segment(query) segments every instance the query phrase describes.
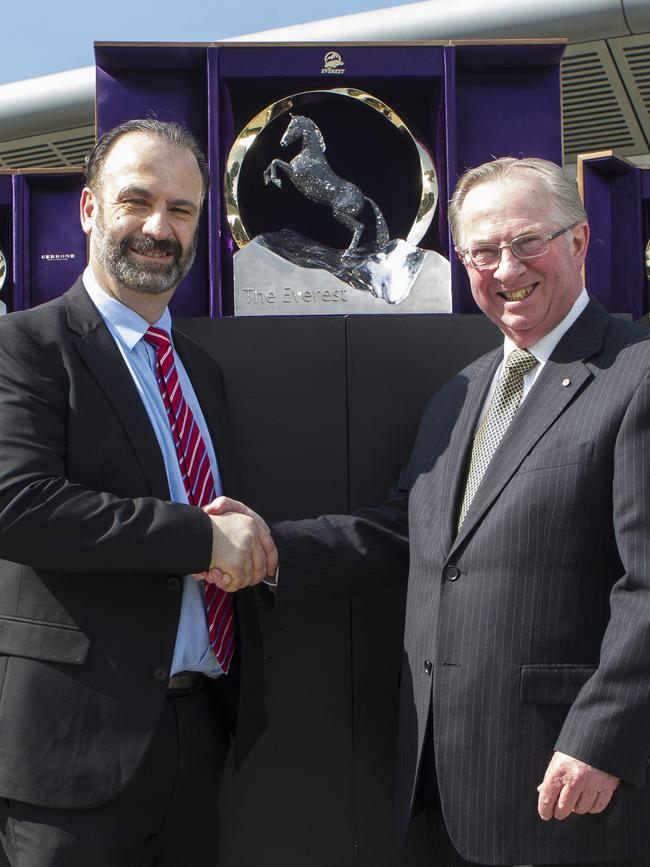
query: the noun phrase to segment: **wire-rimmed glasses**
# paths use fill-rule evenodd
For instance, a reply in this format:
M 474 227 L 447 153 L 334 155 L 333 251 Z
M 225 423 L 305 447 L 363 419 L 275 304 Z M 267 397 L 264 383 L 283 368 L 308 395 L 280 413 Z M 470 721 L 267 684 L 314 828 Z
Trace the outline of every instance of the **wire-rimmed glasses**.
M 479 270 L 495 269 L 500 263 L 502 249 L 509 248 L 516 259 L 523 260 L 532 259 L 544 255 L 550 248 L 550 242 L 580 224 L 576 222 L 570 225 L 549 234 L 539 233 L 525 233 L 499 245 L 486 243 L 479 243 L 473 244 L 462 250 L 457 250 L 458 256 L 466 265 L 470 265 Z

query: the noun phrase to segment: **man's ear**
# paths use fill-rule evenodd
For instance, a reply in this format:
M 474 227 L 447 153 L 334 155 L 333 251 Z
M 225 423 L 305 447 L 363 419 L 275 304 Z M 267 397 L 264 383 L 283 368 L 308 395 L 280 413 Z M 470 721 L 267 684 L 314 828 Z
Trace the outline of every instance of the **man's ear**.
M 96 205 L 94 194 L 88 187 L 84 187 L 81 195 L 80 204 L 80 220 L 82 228 L 86 235 L 89 235 L 94 225 Z
M 581 267 L 584 264 L 590 233 L 589 227 L 587 223 L 583 223 L 574 229 L 572 234 L 573 238 L 573 251 L 575 256 L 579 261 Z

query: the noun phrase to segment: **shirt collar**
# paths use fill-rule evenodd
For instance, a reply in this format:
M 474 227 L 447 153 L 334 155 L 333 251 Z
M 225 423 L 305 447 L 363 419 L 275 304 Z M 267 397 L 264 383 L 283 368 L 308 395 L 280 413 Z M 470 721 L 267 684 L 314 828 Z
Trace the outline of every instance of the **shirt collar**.
M 83 272 L 82 279 L 85 289 L 102 317 L 113 333 L 117 335 L 125 347 L 130 352 L 149 328 L 149 323 L 134 311 L 106 292 L 98 282 L 91 267 L 87 266 Z M 155 327 L 171 332 L 171 316 L 167 307 L 157 322 L 153 323 Z
M 589 301 L 589 296 L 584 287 L 567 315 L 554 329 L 526 349 L 541 363 L 547 362 L 563 336 L 575 322 L 587 306 Z M 510 352 L 518 348 L 509 337 L 505 335 L 504 342 L 504 358 L 508 357 Z

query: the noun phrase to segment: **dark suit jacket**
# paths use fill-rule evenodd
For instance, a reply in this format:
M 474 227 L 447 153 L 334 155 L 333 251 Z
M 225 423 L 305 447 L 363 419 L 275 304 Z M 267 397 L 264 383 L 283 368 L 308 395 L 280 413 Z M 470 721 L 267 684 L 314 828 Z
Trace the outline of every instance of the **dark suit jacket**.
M 512 864 L 613 859 L 650 853 L 650 791 L 646 783 L 650 748 L 650 343 L 647 330 L 610 316 L 593 300 L 557 347 L 510 426 L 488 468 L 458 536 L 456 526 L 473 433 L 502 350 L 488 354 L 451 379 L 430 401 L 423 418 L 411 458 L 387 504 L 345 518 L 333 517 L 273 527 L 281 563 L 279 602 L 376 587 L 397 575 L 410 541 L 410 564 L 401 687 L 397 787 L 400 827 L 403 832 L 411 810 L 430 708 L 437 773 L 443 812 L 452 839 L 464 858 L 484 863 Z M 604 814 L 543 823 L 536 814 L 537 787 L 556 748 L 624 780 Z
M 61 298 L 33 310 L 0 319 L 0 560 L 0 795 L 52 807 L 76 808 L 92 806 L 110 799 L 126 784 L 141 758 L 163 707 L 183 593 L 180 576 L 205 569 L 210 562 L 212 533 L 209 520 L 199 509 L 170 502 L 163 460 L 146 412 L 117 347 L 80 282 Z M 234 710 L 240 677 L 243 710 L 237 730 L 237 757 L 239 761 L 264 727 L 259 637 L 253 594 L 248 591 L 237 595 L 237 652 L 234 672 L 214 685 Z M 216 363 L 186 337 L 174 331 L 174 340 L 200 401 L 215 446 L 225 491 L 238 492 L 235 458 L 221 376 Z

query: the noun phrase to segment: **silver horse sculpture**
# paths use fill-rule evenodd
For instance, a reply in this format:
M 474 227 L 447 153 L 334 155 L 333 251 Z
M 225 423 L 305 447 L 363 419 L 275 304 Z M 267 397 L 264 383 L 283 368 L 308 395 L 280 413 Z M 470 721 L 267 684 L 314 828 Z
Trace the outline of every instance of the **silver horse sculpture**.
M 383 247 L 390 241 L 387 224 L 380 210 L 374 201 L 365 195 L 359 187 L 335 174 L 324 156 L 326 145 L 322 134 L 315 122 L 304 116 L 291 116 L 291 120 L 281 140 L 281 145 L 286 146 L 302 136 L 302 150 L 289 162 L 274 158 L 263 174 L 265 184 L 272 183 L 281 188 L 281 179 L 277 175 L 277 169 L 281 167 L 299 192 L 312 201 L 330 205 L 335 219 L 353 232 L 353 238 L 342 256 L 349 256 L 357 247 L 364 225 L 356 218 L 362 210 L 366 201 L 370 203 L 375 213 L 377 247 Z

